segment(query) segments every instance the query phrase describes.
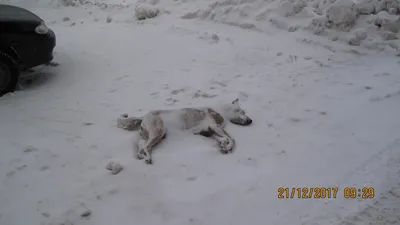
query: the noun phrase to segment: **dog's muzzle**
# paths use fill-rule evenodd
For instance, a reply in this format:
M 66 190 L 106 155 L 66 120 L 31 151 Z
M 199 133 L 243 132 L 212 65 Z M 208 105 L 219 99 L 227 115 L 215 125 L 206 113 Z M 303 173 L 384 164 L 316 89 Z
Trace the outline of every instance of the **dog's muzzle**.
M 252 124 L 252 119 L 248 118 L 246 121 L 246 125 L 247 123 L 248 125 Z

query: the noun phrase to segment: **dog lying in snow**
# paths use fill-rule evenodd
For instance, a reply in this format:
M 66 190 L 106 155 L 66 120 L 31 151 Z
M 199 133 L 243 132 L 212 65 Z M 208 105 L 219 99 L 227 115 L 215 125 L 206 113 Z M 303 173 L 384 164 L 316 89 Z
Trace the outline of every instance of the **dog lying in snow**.
M 234 140 L 224 129 L 226 120 L 238 125 L 249 125 L 253 122 L 246 114 L 244 110 L 239 105 L 239 98 L 228 104 L 222 105 L 212 108 L 205 107 L 197 108 L 185 108 L 169 110 L 157 110 L 149 112 L 142 117 L 130 117 L 126 114 L 121 115 L 118 119 L 117 126 L 122 129 L 127 130 L 134 130 L 141 129 L 135 144 L 136 155 L 138 159 L 145 159 L 146 164 L 152 164 L 152 157 L 151 155 L 152 149 L 166 137 L 167 129 L 174 127 L 183 130 L 191 130 L 193 134 L 212 138 L 219 144 L 221 153 L 226 154 L 232 152 L 235 144 Z

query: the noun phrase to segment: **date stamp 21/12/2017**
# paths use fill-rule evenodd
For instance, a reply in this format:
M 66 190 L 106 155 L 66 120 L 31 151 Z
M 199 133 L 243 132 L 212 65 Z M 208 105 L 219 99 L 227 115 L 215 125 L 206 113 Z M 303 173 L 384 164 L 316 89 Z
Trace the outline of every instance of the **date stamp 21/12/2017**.
M 279 187 L 278 190 L 278 198 L 281 199 L 334 199 L 338 197 L 342 196 L 346 199 L 370 199 L 374 198 L 375 194 L 375 189 L 371 187 L 356 188 L 354 187 L 345 187 L 342 192 L 338 187 L 309 187 L 311 188 L 303 187 L 298 188 L 294 187 L 289 188 Z

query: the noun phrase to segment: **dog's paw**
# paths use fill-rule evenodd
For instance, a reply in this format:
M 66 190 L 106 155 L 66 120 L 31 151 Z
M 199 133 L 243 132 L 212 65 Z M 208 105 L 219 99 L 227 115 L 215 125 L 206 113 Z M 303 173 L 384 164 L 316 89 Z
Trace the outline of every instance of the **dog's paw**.
M 136 158 L 139 160 L 141 160 L 145 158 L 146 157 L 146 153 L 141 149 L 140 149 L 138 150 L 137 151 Z
M 136 157 L 138 160 L 142 160 L 144 158 L 141 154 L 137 154 Z
M 231 152 L 232 152 L 233 148 L 233 141 L 231 139 L 227 138 L 220 138 L 218 141 L 218 143 L 220 147 L 220 152 L 223 154 L 227 154 Z
M 152 159 L 146 159 L 145 162 L 147 164 L 153 164 Z
M 224 149 L 220 149 L 221 154 L 225 155 L 229 153 L 231 152 Z

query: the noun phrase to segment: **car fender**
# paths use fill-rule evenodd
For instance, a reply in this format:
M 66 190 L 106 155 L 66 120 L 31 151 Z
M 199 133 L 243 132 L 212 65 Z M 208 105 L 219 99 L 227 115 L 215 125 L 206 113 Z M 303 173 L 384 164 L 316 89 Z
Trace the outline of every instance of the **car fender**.
M 13 62 L 17 65 L 21 65 L 21 63 L 19 63 L 20 59 L 19 55 L 15 49 L 12 46 L 8 45 L 0 44 L 0 52 L 1 52 L 9 56 Z
M 19 77 L 19 72 L 21 67 L 17 60 L 16 60 L 10 55 L 1 48 L 0 49 L 0 60 L 5 62 L 9 67 L 10 65 L 11 72 L 15 75 L 13 76 Z

